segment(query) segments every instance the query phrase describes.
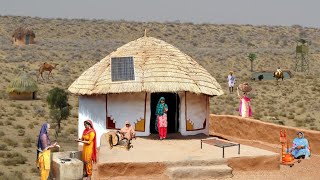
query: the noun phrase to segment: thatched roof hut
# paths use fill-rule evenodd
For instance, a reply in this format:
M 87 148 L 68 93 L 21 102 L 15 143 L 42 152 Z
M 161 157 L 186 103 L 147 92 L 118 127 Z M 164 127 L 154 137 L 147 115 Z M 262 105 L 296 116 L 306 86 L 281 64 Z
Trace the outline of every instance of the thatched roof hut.
M 16 29 L 12 35 L 12 37 L 14 44 L 20 45 L 27 44 L 33 44 L 34 42 L 35 34 L 30 28 L 20 27 Z
M 175 92 L 186 91 L 198 94 L 205 94 L 211 96 L 224 94 L 223 93 L 220 86 L 215 79 L 201 66 L 189 56 L 185 54 L 175 47 L 161 40 L 151 37 L 142 37 L 119 48 L 83 73 L 69 88 L 69 91 L 73 93 L 83 95 L 134 92 Z M 111 57 L 127 57 L 132 55 L 134 59 L 134 69 L 135 77 L 134 81 L 121 81 L 113 82 L 111 76 Z
M 36 92 L 38 91 L 38 87 L 35 81 L 26 73 L 22 73 L 10 82 L 9 86 L 7 88 L 7 93 L 9 93 L 9 95 L 10 99 L 23 100 L 29 100 L 36 99 Z
M 119 48 L 88 69 L 76 80 L 71 85 L 68 90 L 72 93 L 79 95 L 79 133 L 83 128 L 83 121 L 89 118 L 95 123 L 101 126 L 100 133 L 110 129 L 117 129 L 123 126 L 125 120 L 129 120 L 138 132 L 138 135 L 148 135 L 154 132 L 155 106 L 161 96 L 165 97 L 170 110 L 168 112 L 168 132 L 179 132 L 184 135 L 203 133 L 208 133 L 209 103 L 209 98 L 213 96 L 222 95 L 223 92 L 218 82 L 206 70 L 190 57 L 175 47 L 161 40 L 151 37 L 143 37 L 128 43 Z

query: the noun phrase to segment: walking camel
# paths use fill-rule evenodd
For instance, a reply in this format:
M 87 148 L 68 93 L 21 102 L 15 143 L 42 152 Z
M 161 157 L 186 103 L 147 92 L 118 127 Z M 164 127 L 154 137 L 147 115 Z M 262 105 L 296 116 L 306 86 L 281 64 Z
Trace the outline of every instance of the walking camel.
M 43 80 L 44 80 L 43 76 L 43 72 L 45 71 L 49 71 L 48 77 L 48 81 L 50 76 L 50 75 L 53 69 L 55 69 L 57 65 L 60 65 L 56 63 L 53 63 L 52 65 L 45 62 L 46 63 L 41 64 L 41 67 L 40 65 L 39 71 L 37 77 L 37 81 L 39 77 L 40 74 Z

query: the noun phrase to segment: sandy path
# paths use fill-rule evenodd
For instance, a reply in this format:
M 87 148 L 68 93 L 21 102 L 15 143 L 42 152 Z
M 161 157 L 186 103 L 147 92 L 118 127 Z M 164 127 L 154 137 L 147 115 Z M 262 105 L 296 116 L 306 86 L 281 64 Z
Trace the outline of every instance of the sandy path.
M 280 165 L 280 170 L 270 171 L 233 171 L 233 177 L 227 179 L 238 180 L 278 180 L 282 179 L 295 180 L 316 180 L 320 179 L 320 155 L 312 155 L 311 160 L 305 160 L 300 163 L 296 163 L 293 167 L 285 166 Z M 150 176 L 146 175 L 147 176 L 133 177 L 129 177 L 127 176 L 123 177 L 107 178 L 113 180 L 164 180 L 169 179 L 167 176 L 163 175 L 154 176 Z M 260 144 L 250 144 L 256 147 L 261 148 L 275 152 L 279 152 L 279 149 Z M 208 179 L 197 179 L 200 180 L 210 180 Z M 99 177 L 94 177 L 94 179 L 99 179 Z

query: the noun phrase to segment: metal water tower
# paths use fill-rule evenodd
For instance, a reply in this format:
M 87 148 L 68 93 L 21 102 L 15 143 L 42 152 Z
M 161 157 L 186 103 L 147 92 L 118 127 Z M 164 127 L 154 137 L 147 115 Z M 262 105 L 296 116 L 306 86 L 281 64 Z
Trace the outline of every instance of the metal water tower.
M 296 59 L 295 66 L 295 71 L 298 72 L 308 72 L 309 70 L 309 47 L 310 41 L 309 41 L 306 39 L 300 39 L 298 40 L 297 41 L 296 52 L 296 56 L 295 61 Z

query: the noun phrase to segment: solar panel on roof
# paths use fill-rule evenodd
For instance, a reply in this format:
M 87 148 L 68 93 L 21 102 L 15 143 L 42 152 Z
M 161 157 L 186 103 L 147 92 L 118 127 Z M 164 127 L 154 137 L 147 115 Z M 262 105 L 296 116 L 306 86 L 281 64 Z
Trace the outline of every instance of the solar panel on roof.
M 134 68 L 133 57 L 113 57 L 115 58 L 111 58 L 111 73 L 112 81 L 124 81 L 135 80 L 134 72 Z

